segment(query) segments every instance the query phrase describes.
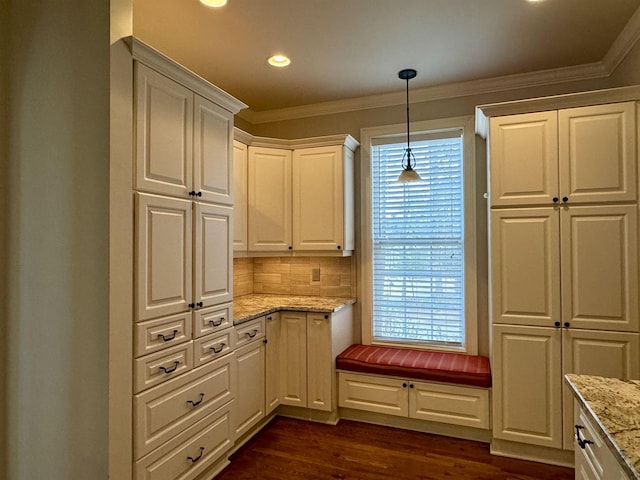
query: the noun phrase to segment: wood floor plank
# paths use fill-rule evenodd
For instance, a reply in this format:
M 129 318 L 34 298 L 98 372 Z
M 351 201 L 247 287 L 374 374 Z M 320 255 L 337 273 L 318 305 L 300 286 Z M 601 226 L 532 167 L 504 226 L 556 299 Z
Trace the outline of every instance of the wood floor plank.
M 335 426 L 279 417 L 273 421 L 231 457 L 231 465 L 218 475 L 215 480 L 406 480 L 574 480 L 573 469 L 552 466 L 490 455 L 488 444 L 344 420 Z

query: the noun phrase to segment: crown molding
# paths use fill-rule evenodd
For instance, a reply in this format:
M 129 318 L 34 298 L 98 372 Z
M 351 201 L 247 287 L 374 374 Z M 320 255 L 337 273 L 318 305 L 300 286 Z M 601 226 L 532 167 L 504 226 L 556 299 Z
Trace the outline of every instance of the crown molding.
M 278 148 L 292 150 L 303 148 L 307 148 L 342 145 L 354 152 L 361 145 L 355 138 L 348 134 L 340 134 L 297 139 L 283 139 L 255 136 L 234 126 L 233 134 L 235 138 L 233 139 L 252 147 L 257 147 Z
M 634 13 L 614 42 L 602 61 L 582 65 L 545 70 L 534 72 L 502 76 L 423 88 L 412 91 L 411 103 L 418 103 L 449 98 L 535 87 L 577 81 L 609 77 L 618 67 L 629 52 L 640 40 L 640 7 Z M 239 113 L 240 117 L 252 124 L 260 124 L 370 109 L 401 105 L 407 101 L 403 92 L 366 96 L 342 100 L 257 112 L 247 109 Z
M 590 64 L 552 69 L 529 73 L 502 76 L 470 81 L 453 83 L 413 90 L 410 103 L 418 103 L 449 98 L 548 85 L 573 81 L 607 77 L 609 73 L 602 61 Z M 239 113 L 240 117 L 253 124 L 260 124 L 304 118 L 400 105 L 404 104 L 406 100 L 404 91 L 395 93 L 367 96 L 348 99 L 259 112 L 255 112 L 249 109 Z
M 640 39 L 640 6 L 634 13 L 614 42 L 602 61 L 609 74 L 613 73 L 631 50 Z
M 233 97 L 229 94 L 148 45 L 133 36 L 130 36 L 124 39 L 129 48 L 134 60 L 138 61 L 159 72 L 169 77 L 200 95 L 211 100 L 231 113 L 236 114 L 242 109 L 247 108 L 247 105 Z

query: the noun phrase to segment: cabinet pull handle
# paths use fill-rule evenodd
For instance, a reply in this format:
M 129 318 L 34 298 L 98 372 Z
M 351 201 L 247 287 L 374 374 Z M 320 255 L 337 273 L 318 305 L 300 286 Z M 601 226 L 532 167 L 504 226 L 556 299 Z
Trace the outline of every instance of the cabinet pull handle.
M 220 317 L 219 321 L 217 322 L 213 321 L 215 320 L 210 320 L 208 323 L 212 325 L 213 327 L 217 327 L 221 325 L 225 319 L 224 317 Z
M 250 338 L 254 338 L 257 334 L 258 330 L 256 329 L 255 329 L 251 332 L 246 332 L 246 335 Z
M 407 386 L 407 383 L 403 383 L 402 386 L 404 388 L 408 387 Z
M 196 305 L 198 307 L 203 307 L 203 302 L 201 301 L 199 302 L 197 302 Z
M 224 348 L 226 344 L 222 342 L 217 350 L 215 346 L 209 348 L 212 350 L 213 350 L 214 354 L 220 353 Z
M 195 307 L 195 303 L 189 303 L 188 306 L 190 309 L 194 309 Z
M 576 435 L 576 440 L 579 445 L 581 449 L 585 449 L 587 444 L 593 444 L 593 441 L 586 439 L 581 438 L 581 435 L 580 430 L 584 429 L 584 426 L 580 425 L 575 425 Z
M 202 197 L 202 192 L 200 191 L 196 193 L 197 198 L 198 197 Z
M 193 191 L 188 192 L 188 195 L 192 197 L 196 196 L 196 192 L 192 190 Z
M 272 316 L 267 316 L 266 319 L 270 321 L 273 319 Z
M 288 246 L 288 249 L 291 250 L 294 248 L 292 246 Z
M 163 371 L 166 375 L 167 374 L 175 372 L 180 362 L 175 360 L 174 365 L 175 366 L 167 368 L 163 366 L 160 366 L 159 369 Z
M 565 322 L 564 325 L 565 328 L 569 328 L 570 326 L 570 322 Z
M 560 327 L 561 325 L 561 323 L 559 321 L 555 321 L 557 322 L 554 322 L 554 326 L 556 327 Z
M 339 250 L 343 249 L 342 248 L 341 245 L 338 245 L 337 248 Z
M 559 198 L 557 197 L 553 197 L 552 199 L 553 203 L 557 203 L 559 200 Z
M 568 202 L 569 198 L 568 200 L 568 197 L 564 196 L 566 197 L 562 197 L 562 201 L 565 203 Z
M 189 461 L 190 459 L 192 463 L 195 463 L 200 460 L 202 456 L 205 449 L 204 447 L 200 447 L 200 453 L 197 457 L 193 457 L 189 456 L 187 458 Z
M 263 344 L 267 344 L 268 343 L 268 339 L 265 338 L 263 341 Z
M 197 401 L 195 401 L 189 400 L 185 403 L 190 404 L 194 407 L 197 406 L 202 403 L 203 399 L 205 395 L 204 393 L 200 393 L 200 399 Z
M 325 320 L 328 320 L 329 319 L 329 315 L 325 314 L 324 317 Z
M 172 336 L 166 336 L 162 334 L 158 334 L 157 337 L 157 338 L 161 338 L 164 342 L 167 342 L 175 339 L 178 331 L 174 329 L 173 332 Z

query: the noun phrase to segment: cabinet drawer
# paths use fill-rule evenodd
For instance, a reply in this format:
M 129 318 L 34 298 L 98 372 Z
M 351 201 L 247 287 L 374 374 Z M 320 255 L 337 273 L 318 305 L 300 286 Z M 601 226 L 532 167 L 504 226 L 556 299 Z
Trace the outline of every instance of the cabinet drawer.
M 579 426 L 580 438 L 592 442 L 585 445 L 584 449 L 578 445 L 576 434 L 576 430 L 574 427 L 574 438 L 575 442 L 574 447 L 577 455 L 583 455 L 583 462 L 585 464 L 585 470 L 590 470 L 594 478 L 601 479 L 610 478 L 605 476 L 605 467 L 607 463 L 607 457 L 611 454 L 594 426 L 591 416 L 581 407 L 576 404 L 576 411 L 574 415 L 575 425 Z
M 489 389 L 476 388 L 459 385 L 450 385 L 435 383 L 428 383 L 409 381 L 409 416 L 412 418 L 485 429 L 489 429 Z
M 189 340 L 191 339 L 192 323 L 190 311 L 183 313 L 136 324 L 135 341 L 136 349 L 135 354 L 137 358 Z
M 192 342 L 188 342 L 140 358 L 135 360 L 135 393 L 161 383 L 170 378 L 173 378 L 189 370 L 193 367 L 193 346 Z
M 228 404 L 207 416 L 148 455 L 135 463 L 136 480 L 192 480 L 209 468 L 227 452 L 232 445 L 230 414 L 231 405 Z
M 139 458 L 173 437 L 208 414 L 232 399 L 232 386 L 235 379 L 236 365 L 232 354 L 222 358 L 140 394 L 134 397 L 135 427 L 135 457 Z
M 218 305 L 211 307 L 198 310 L 194 312 L 193 323 L 194 321 L 193 329 L 195 339 L 196 338 L 213 333 L 217 331 L 223 330 L 232 326 L 232 303 L 228 303 L 226 304 Z
M 194 340 L 194 368 L 210 361 L 221 357 L 233 351 L 234 347 L 234 335 L 235 333 L 233 329 L 228 329 L 220 333 L 216 333 Z
M 236 348 L 238 348 L 253 341 L 263 338 L 265 333 L 265 316 L 259 318 L 238 326 L 235 328 L 236 336 Z
M 408 416 L 408 395 L 407 388 L 403 386 L 403 381 L 399 379 L 366 375 L 339 372 L 339 406 L 379 413 L 404 417 Z

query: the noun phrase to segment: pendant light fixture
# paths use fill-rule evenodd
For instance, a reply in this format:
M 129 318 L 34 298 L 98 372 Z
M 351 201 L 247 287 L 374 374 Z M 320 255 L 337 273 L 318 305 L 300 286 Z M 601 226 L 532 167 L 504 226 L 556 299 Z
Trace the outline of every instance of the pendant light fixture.
M 413 168 L 416 163 L 415 157 L 410 146 L 410 131 L 409 108 L 409 80 L 415 78 L 417 74 L 417 71 L 413 69 L 403 69 L 398 74 L 399 78 L 406 81 L 406 108 L 407 130 L 407 145 L 402 160 L 402 166 L 403 170 L 396 181 L 401 182 L 413 182 L 422 181 L 422 179 L 416 170 Z

